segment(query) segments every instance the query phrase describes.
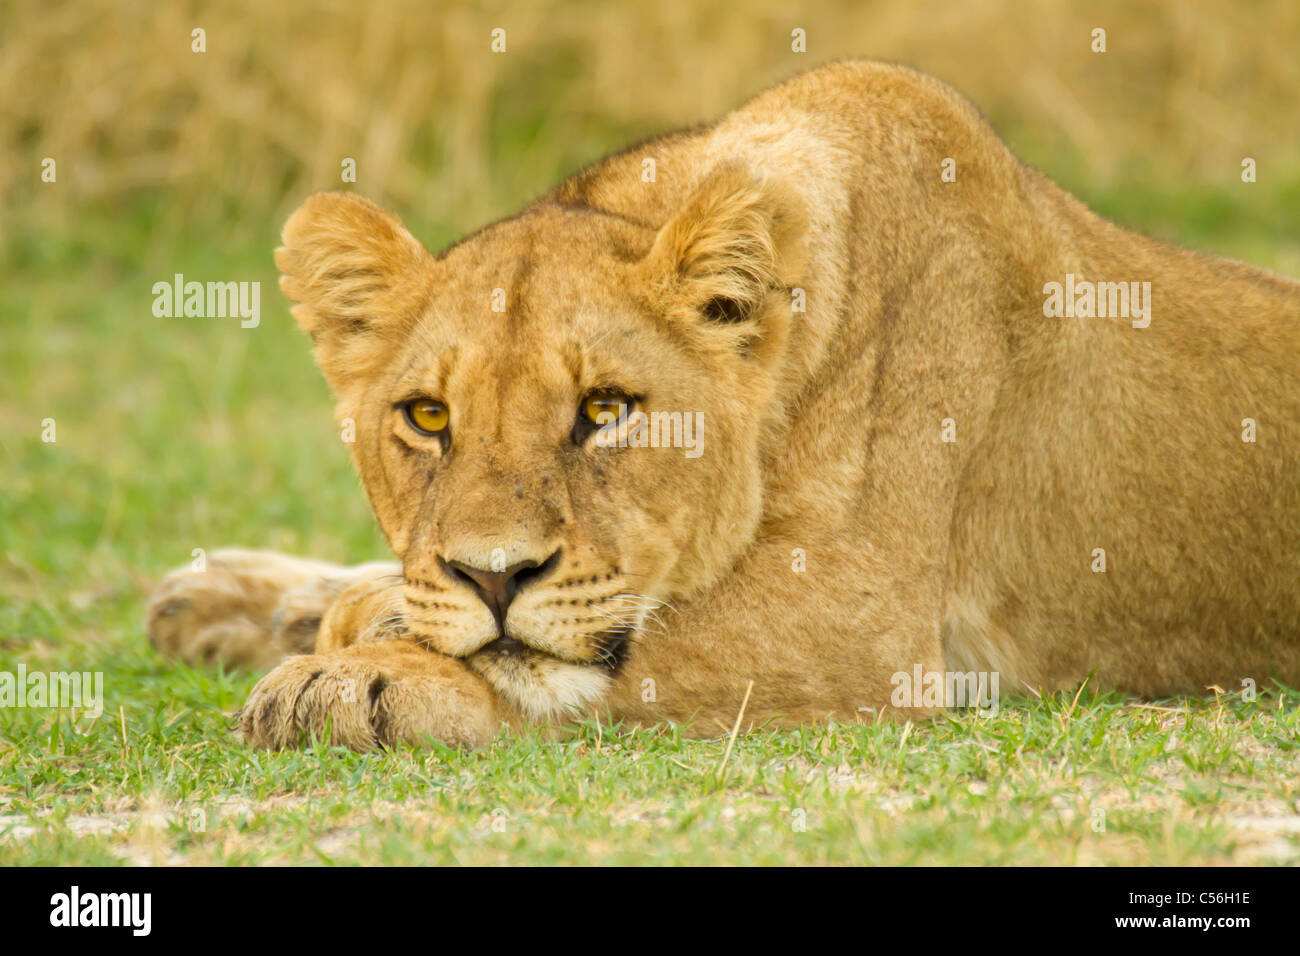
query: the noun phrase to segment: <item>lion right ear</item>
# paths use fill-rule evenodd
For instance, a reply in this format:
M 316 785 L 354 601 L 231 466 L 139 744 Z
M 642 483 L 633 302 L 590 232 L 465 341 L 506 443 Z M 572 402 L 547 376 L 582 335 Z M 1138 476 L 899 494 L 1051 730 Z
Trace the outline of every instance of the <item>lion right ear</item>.
M 804 236 L 807 224 L 801 200 L 787 185 L 758 176 L 742 162 L 729 162 L 712 171 L 660 230 L 644 263 L 655 283 L 665 290 L 671 310 L 716 326 L 743 326 L 759 318 L 769 294 L 797 280 L 804 265 Z
M 431 288 L 433 258 L 396 217 L 371 202 L 351 194 L 321 193 L 309 197 L 289 218 L 282 233 L 283 246 L 276 250 L 275 261 L 282 274 L 279 287 L 296 304 L 290 311 L 301 327 L 312 335 L 316 360 L 333 388 L 343 387 L 350 379 L 363 375 L 384 358 L 391 328 L 404 326 L 417 319 Z

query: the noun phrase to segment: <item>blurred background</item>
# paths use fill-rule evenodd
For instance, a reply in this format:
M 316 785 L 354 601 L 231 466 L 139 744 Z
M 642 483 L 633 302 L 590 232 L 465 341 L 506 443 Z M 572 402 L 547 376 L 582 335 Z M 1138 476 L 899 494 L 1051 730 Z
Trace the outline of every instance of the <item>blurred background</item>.
M 1096 2 L 1041 0 L 805 2 L 740 0 L 622 4 L 541 1 L 470 3 L 229 0 L 221 3 L 4 0 L 0 16 L 0 641 L 28 642 L 61 635 L 139 634 L 140 595 L 159 571 L 189 561 L 193 550 L 239 543 L 356 562 L 385 552 L 330 416 L 330 400 L 277 288 L 271 254 L 286 216 L 310 191 L 351 188 L 395 210 L 431 249 L 513 210 L 575 169 L 637 138 L 717 116 L 772 82 L 831 59 L 860 56 L 902 63 L 936 74 L 971 97 L 1016 152 L 1111 219 L 1159 237 L 1300 276 L 1300 6 L 1295 0 Z M 244 330 L 237 319 L 155 318 L 151 286 L 180 272 L 193 281 L 261 281 L 261 326 Z M 1258 163 L 1257 183 L 1241 182 L 1241 161 L 1249 155 Z M 357 183 L 340 182 L 343 159 L 356 160 Z M 790 50 L 795 28 L 806 31 L 807 53 Z M 1106 29 L 1106 53 L 1090 50 L 1096 27 Z M 505 29 L 506 52 L 490 50 L 495 28 Z M 206 53 L 191 51 L 194 29 L 205 30 Z M 40 178 L 46 157 L 56 160 L 56 182 Z M 55 442 L 41 441 L 46 419 L 55 420 Z

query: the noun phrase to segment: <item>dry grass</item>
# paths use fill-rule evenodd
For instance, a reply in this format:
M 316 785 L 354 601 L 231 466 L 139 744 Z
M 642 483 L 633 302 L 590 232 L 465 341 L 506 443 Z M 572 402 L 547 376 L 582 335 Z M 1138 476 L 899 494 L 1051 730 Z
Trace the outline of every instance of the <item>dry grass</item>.
M 58 232 L 76 222 L 89 201 L 119 211 L 128 200 L 155 203 L 154 221 L 178 229 L 248 218 L 276 222 L 308 190 L 339 187 L 340 160 L 355 157 L 363 193 L 456 231 L 497 216 L 623 138 L 711 118 L 770 82 L 830 59 L 860 55 L 903 62 L 941 76 L 971 96 L 1028 159 L 1099 188 L 1139 167 L 1154 178 L 1218 184 L 1236 179 L 1242 155 L 1254 155 L 1267 174 L 1300 166 L 1293 124 L 1300 81 L 1300 7 L 1291 0 L 1259 0 L 1246 11 L 1232 3 L 1021 0 L 805 3 L 796 8 L 780 0 L 706 0 L 637 5 L 566 2 L 431 4 L 419 0 L 187 3 L 8 0 L 0 21 L 0 199 L 12 222 Z M 39 183 L 40 160 L 47 155 L 59 161 L 58 189 Z M 1090 53 L 1090 30 L 1108 29 L 1108 53 Z M 790 52 L 790 31 L 807 30 L 808 54 Z M 508 30 L 504 55 L 488 49 L 494 26 Z M 190 32 L 206 29 L 207 53 L 191 53 Z

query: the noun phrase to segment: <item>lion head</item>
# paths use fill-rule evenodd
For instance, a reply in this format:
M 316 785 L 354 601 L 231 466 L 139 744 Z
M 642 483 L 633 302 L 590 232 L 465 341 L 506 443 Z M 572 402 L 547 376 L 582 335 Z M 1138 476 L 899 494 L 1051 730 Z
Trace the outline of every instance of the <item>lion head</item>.
M 337 417 L 356 431 L 351 453 L 382 529 L 403 566 L 406 627 L 410 637 L 441 653 L 463 659 L 524 713 L 539 719 L 599 697 L 636 641 L 651 640 L 660 610 L 717 582 L 756 534 L 762 512 L 761 433 L 769 417 L 791 320 L 789 285 L 799 270 L 804 216 L 791 192 L 736 165 L 723 165 L 699 183 L 664 223 L 649 224 L 591 208 L 544 200 L 434 256 L 394 216 L 356 195 L 318 194 L 308 199 L 287 222 L 276 258 L 296 320 L 313 337 L 315 357 L 338 400 Z

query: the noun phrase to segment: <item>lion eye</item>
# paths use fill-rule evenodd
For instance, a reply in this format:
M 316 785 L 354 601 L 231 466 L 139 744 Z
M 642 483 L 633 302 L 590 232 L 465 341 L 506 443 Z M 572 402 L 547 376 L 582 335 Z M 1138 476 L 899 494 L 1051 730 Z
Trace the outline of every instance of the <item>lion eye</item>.
M 403 408 L 404 416 L 413 429 L 424 435 L 435 435 L 444 431 L 449 424 L 449 411 L 443 403 L 429 399 L 415 399 L 404 404 Z
M 581 408 L 583 416 L 592 424 L 599 426 L 609 425 L 624 416 L 633 404 L 633 400 L 625 395 L 613 393 L 597 393 L 588 396 L 583 401 Z

